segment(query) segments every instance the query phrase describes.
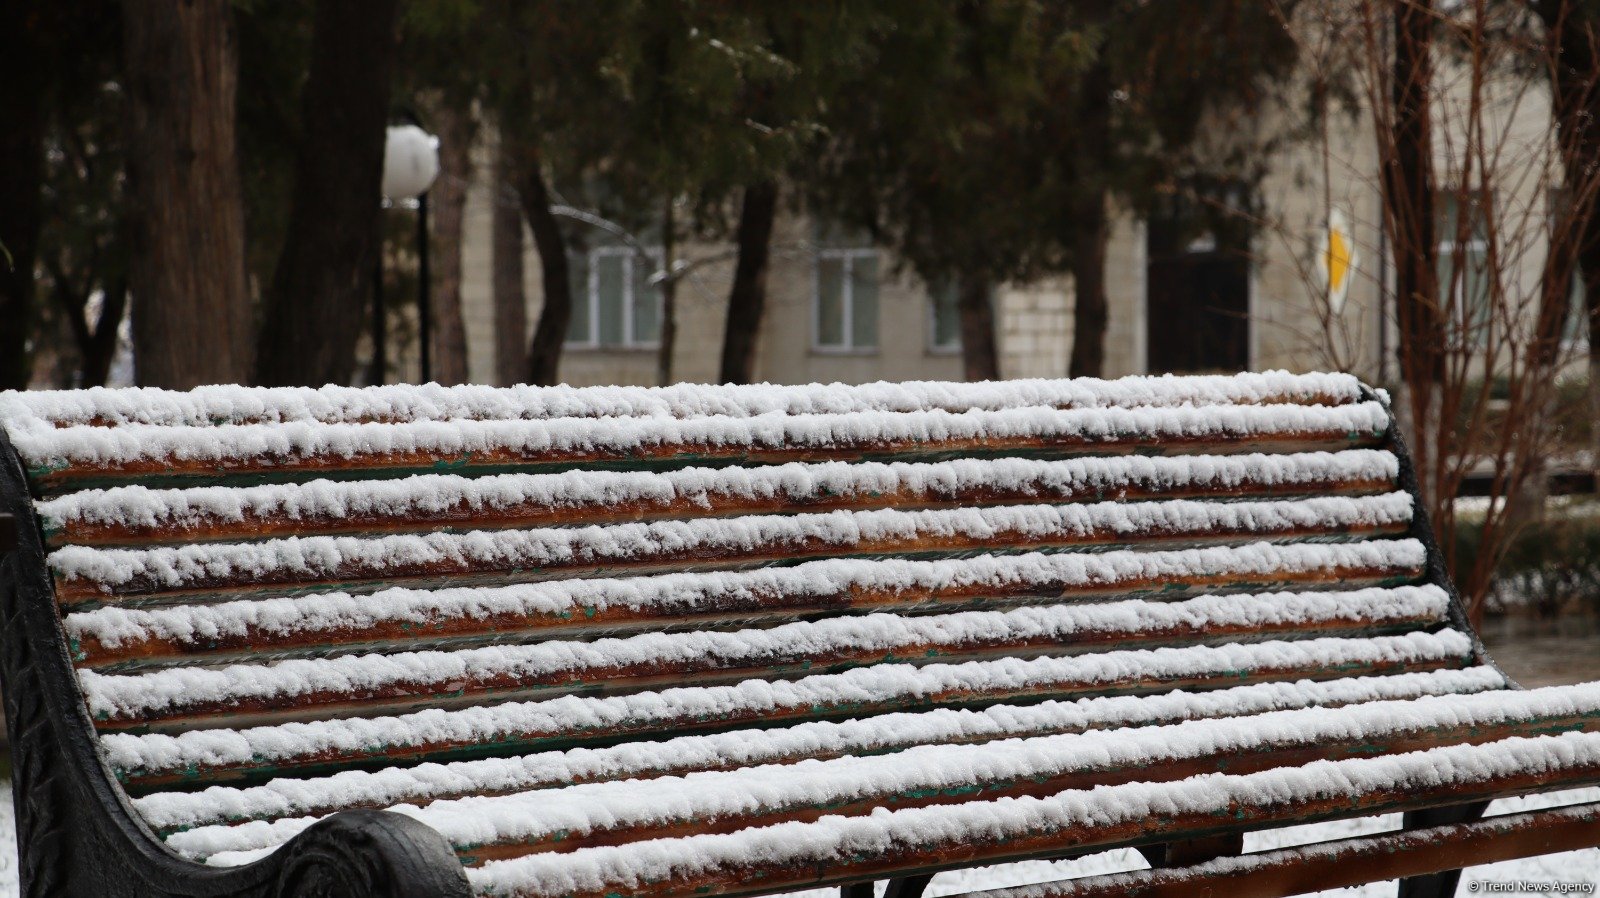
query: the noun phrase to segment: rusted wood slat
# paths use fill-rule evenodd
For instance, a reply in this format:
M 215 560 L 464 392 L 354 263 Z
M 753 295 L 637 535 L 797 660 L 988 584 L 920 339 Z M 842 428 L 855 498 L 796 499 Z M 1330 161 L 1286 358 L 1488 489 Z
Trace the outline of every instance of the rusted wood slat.
M 1039 681 L 1024 688 L 950 690 L 882 701 L 861 700 L 814 704 L 804 707 L 740 708 L 711 717 L 684 715 L 642 720 L 600 721 L 587 728 L 524 729 L 498 733 L 493 741 L 434 741 L 395 746 L 372 745 L 354 749 L 332 749 L 291 758 L 218 763 L 204 769 L 143 771 L 121 769 L 116 775 L 132 795 L 146 794 L 165 789 L 258 783 L 280 776 L 319 775 L 345 769 L 373 769 L 426 761 L 497 757 L 756 727 L 784 726 L 814 720 L 839 720 L 902 711 L 918 711 L 955 707 L 981 707 L 1000 703 L 1074 699 L 1092 695 L 1147 695 L 1174 690 L 1208 690 L 1260 683 L 1303 680 L 1324 681 L 1355 677 L 1466 668 L 1474 661 L 1470 655 L 1438 660 L 1387 660 L 1331 666 L 1267 665 L 1230 672 L 1227 676 L 1156 678 L 1136 676 L 1083 688 L 1083 684 Z M 206 720 L 208 726 L 227 726 L 238 722 L 225 717 Z
M 1600 846 L 1600 802 L 1559 809 L 1518 813 L 1474 822 L 1348 839 L 1258 853 L 1175 869 L 1137 871 L 1020 887 L 967 893 L 957 898 L 1273 898 L 1434 873 L 1466 867 Z
M 263 512 L 250 506 L 224 514 L 202 508 L 188 508 L 183 514 L 148 518 L 125 517 L 113 522 L 77 516 L 45 531 L 47 545 L 137 546 L 152 544 L 241 541 L 290 536 L 331 535 L 380 535 L 455 530 L 517 529 L 766 514 L 887 509 L 912 510 L 1035 504 L 1080 503 L 1112 500 L 1289 498 L 1332 495 L 1361 496 L 1393 491 L 1394 480 L 1378 477 L 1335 479 L 1307 476 L 1295 479 L 1248 477 L 1238 482 L 1154 483 L 1129 477 L 1086 488 L 1044 478 L 998 484 L 926 484 L 883 490 L 867 487 L 849 492 L 786 490 L 763 496 L 722 489 L 665 498 L 596 499 L 588 502 L 548 502 L 541 498 L 499 505 L 460 500 L 442 508 L 425 496 L 419 501 L 398 503 L 378 511 L 308 510 Z
M 1600 714 L 1550 716 L 1491 726 L 1451 726 L 1340 740 L 1287 739 L 1281 742 L 1239 748 L 1223 753 L 1159 762 L 1131 768 L 1118 763 L 1093 764 L 1059 775 L 1016 781 L 976 782 L 964 788 L 902 792 L 887 790 L 845 802 L 769 806 L 743 814 L 711 818 L 693 816 L 665 808 L 648 824 L 633 825 L 597 823 L 590 833 L 553 832 L 540 839 L 456 845 L 463 862 L 471 865 L 543 852 L 563 852 L 604 845 L 621 845 L 653 839 L 728 832 L 795 821 L 811 822 L 827 815 L 864 815 L 882 807 L 891 810 L 1021 797 L 1048 797 L 1064 791 L 1137 782 L 1168 782 L 1211 773 L 1245 774 L 1321 761 L 1420 751 L 1449 745 L 1484 744 L 1502 739 L 1600 729 Z M 1213 839 L 1195 840 L 1200 848 Z M 1150 848 L 1166 847 L 1160 842 Z
M 643 574 L 688 570 L 730 570 L 833 557 L 899 557 L 922 558 L 995 551 L 1009 553 L 1125 547 L 1186 548 L 1255 541 L 1348 541 L 1406 534 L 1410 521 L 1398 520 L 1342 525 L 1272 522 L 1266 525 L 1242 518 L 1226 523 L 1197 518 L 1136 533 L 1123 532 L 1111 525 L 1043 528 L 1032 522 L 1013 526 L 1002 523 L 980 532 L 940 532 L 936 527 L 905 533 L 860 536 L 848 531 L 775 534 L 754 542 L 701 542 L 684 547 L 678 539 L 632 540 L 625 544 L 598 542 L 538 555 L 532 547 L 508 547 L 475 557 L 443 546 L 422 554 L 342 557 L 327 564 L 317 557 L 310 573 L 301 565 L 240 569 L 228 564 L 191 564 L 176 578 L 164 565 L 153 565 L 113 585 L 87 576 L 55 574 L 57 600 L 64 609 L 109 604 L 167 604 L 196 599 L 218 600 L 338 591 L 368 592 L 389 586 L 434 587 L 536 582 L 551 579 Z
M 1001 657 L 1032 658 L 1102 651 L 1211 644 L 1290 637 L 1391 635 L 1442 623 L 1430 614 L 1391 615 L 1378 619 L 1353 610 L 1336 618 L 1237 624 L 1185 621 L 1177 625 L 1145 628 L 1111 627 L 1084 630 L 1067 636 L 992 637 L 896 644 L 886 648 L 806 644 L 730 660 L 710 653 L 612 666 L 589 666 L 577 661 L 568 666 L 534 672 L 507 665 L 494 670 L 472 670 L 449 681 L 405 680 L 331 690 L 307 689 L 273 697 L 234 696 L 174 701 L 155 712 L 96 715 L 95 725 L 105 731 L 168 732 L 223 725 L 246 726 L 309 718 L 403 713 L 428 708 L 456 708 L 515 700 L 535 700 L 568 694 L 611 695 L 677 686 L 710 686 L 757 678 L 770 680 L 844 671 L 879 664 L 955 663 Z M 1102 684 L 1088 681 L 1066 687 L 1075 692 L 1090 692 Z
M 150 486 L 233 485 L 299 482 L 328 476 L 335 471 L 341 479 L 449 472 L 477 474 L 517 472 L 552 472 L 576 469 L 605 470 L 657 470 L 671 467 L 770 464 L 794 462 L 930 460 L 1014 456 L 1041 458 L 1064 458 L 1088 455 L 1184 455 L 1334 451 L 1381 446 L 1386 434 L 1327 429 L 1259 436 L 1164 436 L 1158 442 L 1147 436 L 1098 437 L 1074 431 L 1037 436 L 991 436 L 972 438 L 836 441 L 826 445 L 781 444 L 752 446 L 711 442 L 659 444 L 611 449 L 601 447 L 525 449 L 507 446 L 448 454 L 431 451 L 386 451 L 339 457 L 288 452 L 212 459 L 162 458 L 30 465 L 27 472 L 31 488 L 40 495 L 134 483 Z
M 1600 764 L 1578 766 L 1556 773 L 1542 770 L 1492 777 L 1449 795 L 1430 790 L 1377 790 L 1356 798 L 1316 796 L 1299 800 L 1236 804 L 1208 813 L 1184 813 L 1092 827 L 1037 831 L 1015 839 L 982 830 L 960 833 L 931 832 L 917 844 L 889 843 L 830 864 L 791 864 L 778 860 L 755 858 L 747 865 L 723 868 L 714 873 L 687 872 L 657 880 L 629 882 L 626 893 L 637 898 L 668 898 L 689 894 L 705 896 L 751 896 L 968 867 L 976 865 L 1078 855 L 1105 848 L 1134 846 L 1274 826 L 1371 815 L 1584 786 L 1600 782 Z M 1600 843 L 1593 819 L 1566 827 L 1552 820 L 1525 841 L 1512 840 L 1505 850 L 1531 854 L 1553 841 L 1576 847 Z M 551 893 L 505 888 L 495 894 L 520 898 L 604 898 L 624 888 L 618 883 L 598 883 Z M 1373 867 L 1363 865 L 1360 883 L 1375 879 Z M 1380 842 L 1373 851 L 1389 851 L 1392 845 Z M 1164 894 L 1192 896 L 1196 892 L 1180 890 Z M 1491 843 L 1499 834 L 1484 834 L 1484 843 Z M 1542 831 L 1562 832 L 1547 840 Z M 1462 855 L 1454 853 L 1446 863 L 1457 862 Z M 1233 891 L 1212 894 L 1234 896 Z
M 834 594 L 797 596 L 756 589 L 663 608 L 636 608 L 614 602 L 603 606 L 583 604 L 565 613 L 488 613 L 430 614 L 421 618 L 397 616 L 357 628 L 337 619 L 318 626 L 286 628 L 278 621 L 252 623 L 228 634 L 190 630 L 121 637 L 111 646 L 90 631 L 75 631 L 71 615 L 66 619 L 73 660 L 85 668 L 130 670 L 181 663 L 213 663 L 254 658 L 322 657 L 405 646 L 410 649 L 469 647 L 492 643 L 514 643 L 756 625 L 880 611 L 939 612 L 998 609 L 1061 600 L 1145 599 L 1180 600 L 1206 593 L 1225 594 L 1337 586 L 1342 589 L 1397 586 L 1417 581 L 1423 574 L 1421 565 L 1337 565 L 1323 569 L 1275 571 L 1245 578 L 1230 573 L 1194 576 L 1181 581 L 1146 574 L 1087 586 L 1081 583 L 1007 581 L 951 584 L 919 589 L 874 588 L 842 583 Z M 155 613 L 179 612 L 176 607 Z

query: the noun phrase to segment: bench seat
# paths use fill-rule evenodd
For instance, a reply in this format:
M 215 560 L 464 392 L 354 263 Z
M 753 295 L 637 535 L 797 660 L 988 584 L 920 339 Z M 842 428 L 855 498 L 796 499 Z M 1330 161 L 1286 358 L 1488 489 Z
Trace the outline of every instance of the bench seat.
M 453 790 L 403 793 L 396 802 L 420 806 L 415 816 L 437 829 L 474 862 L 547 850 L 557 851 L 726 829 L 736 830 L 834 814 L 861 814 L 880 806 L 894 809 L 980 798 L 1067 795 L 1100 785 L 1147 784 L 1223 769 L 1239 774 L 1283 767 L 1286 760 L 1312 755 L 1325 759 L 1381 754 L 1414 755 L 1407 763 L 1443 765 L 1426 750 L 1437 745 L 1488 742 L 1508 751 L 1527 739 L 1584 727 L 1600 717 L 1600 690 L 1581 686 L 1527 691 L 1511 701 L 1492 694 L 1372 702 L 1346 707 L 1280 711 L 1244 718 L 1211 718 L 1135 729 L 1117 728 L 957 744 L 939 730 L 905 746 L 851 745 L 852 754 L 800 764 L 779 753 L 777 762 L 666 777 L 655 766 L 631 773 L 640 778 L 540 789 L 538 783 L 505 784 L 506 771 L 484 761 L 444 773 L 459 779 Z M 304 817 L 276 819 L 270 826 L 216 824 L 175 831 L 166 843 L 197 860 L 276 847 L 316 820 Z M 747 754 L 778 753 L 762 744 L 792 742 L 792 734 L 745 730 L 736 735 L 753 745 Z M 1569 750 L 1582 756 L 1562 763 L 1587 764 L 1598 735 L 1575 734 Z M 253 819 L 271 819 L 237 791 L 231 796 L 208 795 L 210 801 L 229 801 Z M 156 793 L 136 804 L 147 819 L 159 818 L 170 793 Z M 686 769 L 669 744 L 639 747 L 671 767 Z M 913 738 L 924 722 L 908 714 L 894 723 Z M 512 773 L 527 776 L 532 759 L 521 758 Z M 564 752 L 543 764 L 566 766 Z M 1152 800 L 1163 799 L 1163 790 L 1151 788 Z M 1474 754 L 1460 751 L 1463 764 Z
M 1450 586 L 1383 396 L 1347 376 L 1278 373 L 1217 377 L 807 387 L 203 389 L 0 394 L 7 505 L 25 524 L 6 574 L 5 681 L 30 894 L 66 883 L 74 894 L 476 894 L 563 898 L 761 894 L 892 880 L 894 898 L 915 898 L 936 870 L 1138 846 L 1157 869 L 992 898 L 1187 893 L 1204 881 L 1284 895 L 1294 875 L 1381 857 L 1368 872 L 1402 878 L 1452 869 L 1472 846 L 1509 856 L 1600 843 L 1600 812 L 1577 808 L 1472 822 L 1487 800 L 1600 783 L 1600 684 L 1521 690 L 1487 659 Z M 1244 831 L 1395 811 L 1407 812 L 1407 832 L 1236 858 Z M 1412 895 L 1447 893 L 1451 877 L 1412 879 Z M 85 852 L 129 861 L 78 870 Z

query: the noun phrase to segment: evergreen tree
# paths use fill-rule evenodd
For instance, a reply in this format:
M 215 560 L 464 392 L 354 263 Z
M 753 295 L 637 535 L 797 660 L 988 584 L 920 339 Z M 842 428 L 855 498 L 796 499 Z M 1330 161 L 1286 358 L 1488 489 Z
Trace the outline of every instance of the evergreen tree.
M 874 63 L 845 94 L 859 98 L 827 119 L 831 141 L 810 183 L 819 208 L 871 229 L 930 284 L 955 284 L 959 298 L 966 375 L 970 378 L 998 377 L 989 295 L 997 283 L 1071 270 L 1077 291 L 1072 375 L 1101 375 L 1107 312 L 1104 271 L 1109 209 L 1115 201 L 1137 214 L 1147 213 L 1168 195 L 1226 182 L 1242 183 L 1247 195 L 1270 145 L 1246 143 L 1231 153 L 1208 156 L 1197 149 L 1202 122 L 1253 111 L 1295 60 L 1295 45 L 1279 19 L 1293 10 L 1238 0 L 1180 0 L 1156 5 L 1128 0 L 963 2 L 909 12 L 881 34 Z

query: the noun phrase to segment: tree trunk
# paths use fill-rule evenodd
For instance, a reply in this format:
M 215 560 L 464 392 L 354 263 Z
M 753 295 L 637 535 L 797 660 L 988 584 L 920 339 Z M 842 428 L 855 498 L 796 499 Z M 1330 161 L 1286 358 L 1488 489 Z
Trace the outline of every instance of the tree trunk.
M 42 203 L 44 114 L 43 99 L 46 65 L 39 47 L 45 22 L 42 13 L 31 3 L 0 27 L 0 114 L 0 211 L 0 300 L 0 389 L 26 389 L 31 375 L 31 360 L 27 348 L 34 321 L 35 265 L 39 233 L 42 225 Z
M 374 216 L 374 225 L 378 232 L 374 236 L 374 245 L 380 249 L 373 256 L 373 270 L 371 276 L 371 294 L 368 319 L 371 350 L 365 380 L 366 386 L 386 385 L 389 371 L 389 347 L 388 304 L 384 269 L 381 253 L 382 239 L 381 220 L 379 216 Z
M 777 188 L 774 182 L 764 181 L 745 187 L 736 237 L 738 255 L 734 278 L 729 297 L 720 379 L 724 383 L 751 383 L 755 376 L 756 354 L 766 298 L 766 280 L 777 201 Z
M 967 381 L 996 380 L 1000 377 L 992 299 L 989 283 L 983 278 L 964 275 L 957 278 L 957 300 L 960 324 L 964 376 Z
M 1590 464 L 1593 469 L 1596 493 L 1600 493 L 1600 385 L 1600 352 L 1595 351 L 1593 341 L 1600 339 L 1600 327 L 1595 323 L 1600 317 L 1591 303 L 1589 310 L 1590 321 L 1589 328 L 1589 338 L 1591 342 L 1587 364 L 1588 381 L 1587 390 L 1588 395 Z
M 1547 30 L 1549 65 L 1552 75 L 1552 107 L 1556 121 L 1567 201 L 1554 230 L 1561 243 L 1549 250 L 1555 265 L 1547 265 L 1546 278 L 1565 279 L 1575 271 L 1584 285 L 1588 340 L 1588 394 L 1591 460 L 1597 490 L 1600 490 L 1600 215 L 1597 210 L 1600 182 L 1592 169 L 1596 154 L 1600 152 L 1600 15 L 1588 4 L 1564 0 L 1536 5 Z M 1558 295 L 1565 299 L 1565 284 L 1549 284 L 1545 291 L 1547 301 Z M 1548 336 L 1551 312 L 1542 309 L 1541 322 Z
M 543 288 L 543 302 L 539 318 L 528 351 L 528 383 L 541 385 L 558 384 L 560 359 L 572 314 L 572 297 L 569 267 L 565 242 L 558 220 L 553 213 L 539 155 L 531 144 L 522 144 L 515 154 L 516 162 L 517 189 L 525 216 L 529 223 L 540 259 Z
M 526 296 L 524 286 L 524 251 L 523 218 L 516 196 L 512 164 L 502 143 L 496 153 L 496 164 L 491 192 L 492 294 L 494 311 L 496 379 L 499 386 L 512 386 L 523 383 L 528 372 L 526 309 Z
M 93 281 L 80 293 L 72 288 L 61 271 L 53 275 L 53 292 L 60 310 L 65 316 L 80 358 L 80 376 L 76 385 L 81 388 L 104 386 L 117 350 L 119 328 L 125 313 L 128 285 L 120 280 L 103 286 L 100 310 L 95 321 L 88 319 L 89 293 L 93 288 Z
M 228 0 L 195 0 L 187 3 L 125 4 L 123 20 L 127 97 L 126 161 L 129 208 L 129 283 L 137 302 L 133 323 L 136 376 L 141 385 L 177 388 L 247 380 L 250 369 L 251 308 L 246 278 L 243 199 L 235 132 L 237 59 Z
M 1569 214 L 1580 217 L 1574 228 L 1575 269 L 1583 281 L 1587 320 L 1590 417 L 1590 444 L 1596 487 L 1600 492 L 1600 207 L 1600 176 L 1593 171 L 1596 154 L 1600 152 L 1600 13 L 1586 3 L 1564 3 L 1566 14 L 1560 25 L 1560 64 L 1556 66 L 1556 104 L 1563 148 L 1564 172 L 1569 192 L 1575 195 Z
M 1097 192 L 1081 205 L 1075 222 L 1072 258 L 1072 272 L 1074 281 L 1073 342 L 1068 375 L 1074 377 L 1104 377 L 1105 336 L 1108 324 L 1108 304 L 1105 273 L 1108 227 L 1105 195 Z
M 674 356 L 677 336 L 677 314 L 676 303 L 678 283 L 674 273 L 675 259 L 675 224 L 672 198 L 667 198 L 662 218 L 662 250 L 660 265 L 663 277 L 659 285 L 662 300 L 661 321 L 657 359 L 657 384 L 664 386 L 673 383 Z
M 104 386 L 109 376 L 111 367 L 118 351 L 120 326 L 126 311 L 128 288 L 124 281 L 118 281 L 104 286 L 100 313 L 83 352 L 82 387 Z
M 1396 272 L 1396 293 L 1401 375 L 1407 386 L 1409 435 L 1421 487 L 1430 505 L 1438 504 L 1443 471 L 1438 416 L 1445 361 L 1446 329 L 1438 299 L 1430 116 L 1432 12 L 1430 0 L 1396 3 L 1394 17 L 1395 48 L 1392 66 L 1392 126 L 1386 139 L 1389 152 L 1382 154 L 1385 224 L 1389 228 Z
M 1108 156 L 1111 150 L 1111 113 L 1112 75 L 1102 47 L 1096 62 L 1081 75 L 1079 90 L 1083 100 L 1075 122 L 1073 165 L 1079 192 L 1076 207 L 1063 210 L 1075 217 L 1071 224 L 1072 271 L 1074 282 L 1073 341 L 1068 374 L 1073 377 L 1103 377 L 1108 308 L 1105 280 L 1105 261 L 1108 238 L 1107 196 Z M 1109 16 L 1109 9 L 1097 8 L 1097 17 Z
M 391 74 L 397 52 L 396 23 L 397 0 L 319 0 L 316 9 L 309 76 L 304 90 L 302 134 L 297 154 L 287 236 L 267 294 L 256 368 L 256 380 L 263 385 L 349 384 L 355 371 L 355 351 L 370 300 L 372 272 L 378 255 L 377 226 Z
M 446 386 L 468 382 L 468 345 L 462 310 L 462 238 L 467 189 L 472 173 L 471 148 L 476 130 L 470 111 L 441 104 L 432 117 L 440 139 L 440 175 L 429 192 L 437 266 L 432 299 L 433 342 L 432 371 L 434 380 Z
M 1584 21 L 1571 19 L 1572 2 L 1538 4 L 1539 13 L 1546 16 L 1546 60 L 1552 74 L 1551 97 L 1558 153 L 1562 161 L 1565 191 L 1562 202 L 1552 204 L 1550 238 L 1544 266 L 1529 369 L 1534 373 L 1522 379 L 1523 389 L 1533 393 L 1539 406 L 1537 415 L 1526 415 L 1526 423 L 1515 428 L 1521 433 L 1537 432 L 1519 441 L 1527 458 L 1528 477 L 1509 499 L 1507 532 L 1514 532 L 1529 523 L 1543 520 L 1549 494 L 1549 455 L 1544 451 L 1559 401 L 1555 391 L 1547 389 L 1562 362 L 1562 341 L 1570 310 L 1570 291 L 1575 275 L 1581 275 L 1580 261 L 1587 231 L 1593 223 L 1595 206 L 1589 188 L 1594 182 L 1586 170 L 1595 148 L 1588 118 L 1590 101 L 1600 107 L 1600 98 L 1591 98 L 1596 82 L 1594 49 L 1586 39 L 1569 46 L 1568 39 L 1582 35 Z M 1529 404 L 1513 398 L 1512 415 Z

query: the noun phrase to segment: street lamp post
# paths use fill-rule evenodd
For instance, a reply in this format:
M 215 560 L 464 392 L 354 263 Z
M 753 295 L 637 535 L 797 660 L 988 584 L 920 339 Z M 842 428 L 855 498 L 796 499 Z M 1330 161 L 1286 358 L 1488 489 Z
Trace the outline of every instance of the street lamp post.
M 419 325 L 421 382 L 431 381 L 431 296 L 428 229 L 427 192 L 439 173 L 438 139 L 415 124 L 388 127 L 381 190 L 386 206 L 415 201 L 418 209 Z M 386 325 L 382 281 L 382 231 L 380 226 L 374 291 L 373 336 L 374 350 L 372 383 L 384 382 L 387 361 L 386 342 Z

